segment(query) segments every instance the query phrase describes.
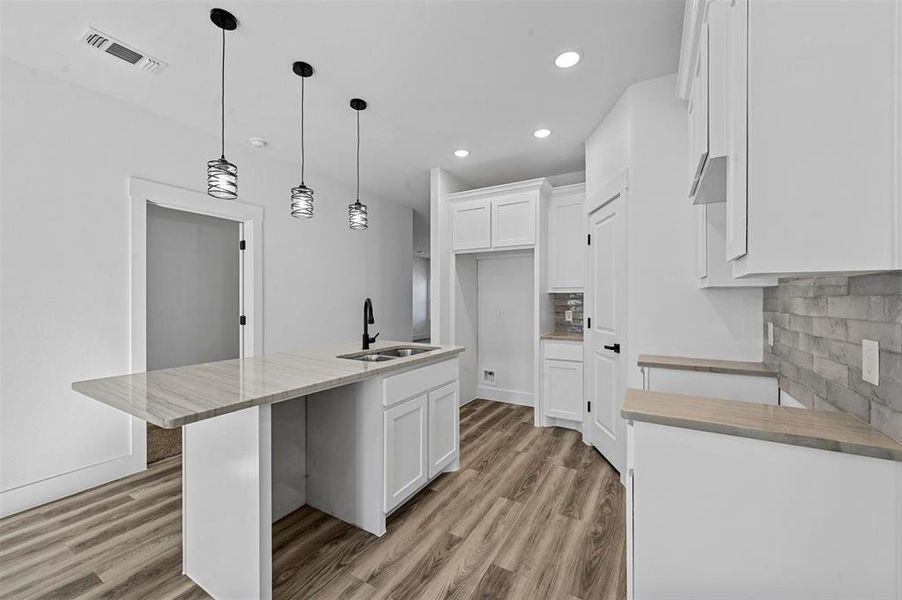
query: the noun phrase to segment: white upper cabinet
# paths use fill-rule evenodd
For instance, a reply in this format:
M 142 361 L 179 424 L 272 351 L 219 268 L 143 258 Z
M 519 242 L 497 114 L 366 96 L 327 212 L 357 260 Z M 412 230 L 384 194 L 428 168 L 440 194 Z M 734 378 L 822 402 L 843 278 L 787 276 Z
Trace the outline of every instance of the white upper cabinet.
M 690 182 L 690 198 L 694 204 L 702 204 L 724 202 L 726 198 L 726 118 L 725 114 L 727 87 L 726 82 L 726 13 L 728 0 L 713 0 L 708 6 L 707 20 L 702 26 L 699 38 L 699 47 L 689 107 L 691 177 L 696 178 Z
M 695 188 L 694 203 L 726 200 L 724 260 L 729 260 L 735 277 L 902 269 L 902 100 L 902 4 L 893 1 L 813 0 L 806 2 L 776 2 L 769 0 L 695 0 L 688 2 L 678 93 L 689 101 L 691 137 L 703 128 L 697 113 L 708 95 L 708 153 Z M 709 189 L 723 191 L 712 195 L 704 187 L 706 169 L 712 169 L 718 125 L 724 125 L 725 178 Z M 703 140 L 690 139 L 690 165 L 703 154 Z M 723 89 L 723 116 L 716 114 Z M 701 81 L 707 63 L 708 80 Z
M 550 193 L 550 186 L 545 178 L 449 194 L 452 232 L 452 252 L 472 252 L 499 249 L 529 248 L 536 245 L 539 223 L 538 214 L 541 201 Z
M 726 248 L 726 204 L 722 203 L 703 204 L 694 207 L 698 214 L 698 269 L 699 287 L 704 288 L 766 287 L 778 285 L 778 277 L 762 276 L 737 278 L 733 276 L 731 263 L 724 259 Z
M 583 271 L 586 243 L 586 217 L 584 213 L 585 183 L 553 188 L 549 208 L 549 292 L 560 292 L 581 291 L 583 287 Z
M 452 250 L 476 250 L 487 249 L 491 247 L 491 207 L 489 199 L 475 199 L 451 204 L 452 224 Z
M 708 24 L 703 24 L 699 37 L 699 47 L 694 72 L 688 107 L 689 115 L 689 171 L 690 183 L 689 196 L 695 198 L 701 174 L 708 156 L 708 126 L 709 122 L 708 103 Z
M 536 219 L 537 195 L 533 193 L 522 193 L 491 199 L 492 213 L 492 246 L 496 248 L 534 245 L 536 238 Z

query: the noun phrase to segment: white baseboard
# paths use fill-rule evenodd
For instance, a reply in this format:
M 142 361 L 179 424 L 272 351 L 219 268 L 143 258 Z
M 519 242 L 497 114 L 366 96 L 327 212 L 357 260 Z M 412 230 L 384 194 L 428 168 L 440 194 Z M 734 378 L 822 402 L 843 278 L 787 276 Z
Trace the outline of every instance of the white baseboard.
M 532 393 L 513 390 L 509 390 L 488 386 L 476 386 L 477 397 L 490 400 L 525 406 L 534 406 L 534 396 Z

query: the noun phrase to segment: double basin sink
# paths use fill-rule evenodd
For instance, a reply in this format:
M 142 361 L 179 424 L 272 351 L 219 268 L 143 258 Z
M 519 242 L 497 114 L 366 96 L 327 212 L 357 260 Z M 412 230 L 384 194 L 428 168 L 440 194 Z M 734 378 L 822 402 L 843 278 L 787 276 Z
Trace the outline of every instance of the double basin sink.
M 400 358 L 412 356 L 439 349 L 436 347 L 423 347 L 402 346 L 389 348 L 372 350 L 367 352 L 357 353 L 338 356 L 338 358 L 368 362 L 381 362 L 393 360 Z

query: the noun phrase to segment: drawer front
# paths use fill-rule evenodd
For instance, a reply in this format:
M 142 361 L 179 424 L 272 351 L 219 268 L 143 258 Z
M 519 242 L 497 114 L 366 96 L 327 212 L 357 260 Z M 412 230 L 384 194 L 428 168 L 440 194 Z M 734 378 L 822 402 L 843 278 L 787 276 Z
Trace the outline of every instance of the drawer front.
M 449 382 L 457 380 L 459 376 L 458 361 L 456 358 L 420 368 L 415 368 L 397 375 L 386 377 L 383 381 L 383 401 L 385 407 L 392 406 L 413 396 L 422 394 Z
M 581 342 L 558 342 L 545 340 L 543 343 L 544 358 L 549 359 L 583 362 L 583 346 Z

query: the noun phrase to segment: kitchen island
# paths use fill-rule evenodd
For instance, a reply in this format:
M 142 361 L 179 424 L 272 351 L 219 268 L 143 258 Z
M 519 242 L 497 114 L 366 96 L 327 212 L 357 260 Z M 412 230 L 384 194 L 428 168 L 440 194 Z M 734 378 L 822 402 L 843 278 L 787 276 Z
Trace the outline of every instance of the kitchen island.
M 306 503 L 377 535 L 385 533 L 385 518 L 442 471 L 457 470 L 459 452 L 458 395 L 458 356 L 464 348 L 383 341 L 362 352 L 355 344 L 260 356 L 77 382 L 72 385 L 74 390 L 153 424 L 166 428 L 183 427 L 183 571 L 215 598 L 271 598 L 271 524 L 274 519 L 273 505 L 298 507 Z M 279 465 L 290 463 L 300 445 L 306 458 L 306 481 L 294 486 L 278 485 Z M 306 412 L 302 431 L 284 427 L 280 415 L 293 406 Z

